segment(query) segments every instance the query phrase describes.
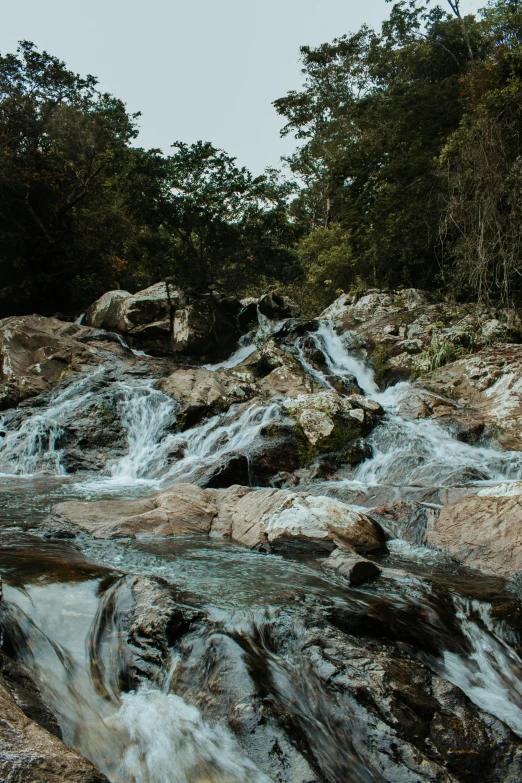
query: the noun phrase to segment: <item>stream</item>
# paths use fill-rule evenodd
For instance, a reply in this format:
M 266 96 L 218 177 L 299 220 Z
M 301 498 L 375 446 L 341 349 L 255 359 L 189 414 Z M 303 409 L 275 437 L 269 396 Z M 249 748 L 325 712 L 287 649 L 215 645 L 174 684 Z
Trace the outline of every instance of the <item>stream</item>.
M 16 428 L 0 423 L 0 572 L 4 581 L 0 618 L 8 653 L 16 654 L 60 722 L 64 741 L 79 750 L 114 783 L 365 783 L 469 780 L 467 776 L 440 777 L 402 750 L 396 752 L 381 706 L 362 712 L 339 656 L 354 656 L 353 677 L 368 677 L 373 668 L 401 659 L 405 643 L 413 669 L 457 687 L 475 707 L 508 726 L 515 740 L 522 737 L 522 619 L 518 600 L 502 580 L 466 570 L 414 537 L 394 530 L 387 555 L 380 557 L 384 577 L 356 589 L 321 565 L 321 558 L 310 555 L 283 556 L 252 551 L 226 540 L 191 536 L 104 540 L 81 535 L 72 540 L 48 536 L 44 521 L 52 505 L 65 500 L 90 500 L 141 496 L 174 483 L 197 483 L 202 472 L 232 453 L 243 453 L 279 414 L 279 403 L 247 403 L 210 418 L 181 433 L 174 430 L 178 407 L 174 400 L 155 388 L 153 378 L 111 379 L 111 368 L 102 365 L 54 391 L 43 406 Z M 413 388 L 405 382 L 379 392 L 372 370 L 347 336 L 340 337 L 326 320 L 316 330 L 297 340 L 292 350 L 306 372 L 325 390 L 354 377 L 365 395 L 379 402 L 387 414 L 366 439 L 372 454 L 356 467 L 345 467 L 333 478 L 311 478 L 298 491 L 329 495 L 367 510 L 389 499 L 415 499 L 436 510 L 444 492 L 467 482 L 484 489 L 522 479 L 522 454 L 461 442 L 434 420 L 409 418 L 407 404 Z M 106 461 L 103 472 L 66 473 L 61 444 L 65 423 L 109 384 L 125 431 L 125 447 Z M 145 578 L 174 584 L 182 615 L 195 618 L 173 637 L 162 663 L 127 644 L 129 610 L 133 607 L 133 580 Z M 262 322 L 227 360 L 206 369 L 234 368 L 280 327 Z M 305 347 L 311 343 L 322 355 L 321 369 L 312 363 Z M 326 647 L 317 643 L 325 616 L 331 619 Z M 346 648 L 345 635 L 360 630 L 366 640 Z M 145 663 L 136 675 L 136 659 Z

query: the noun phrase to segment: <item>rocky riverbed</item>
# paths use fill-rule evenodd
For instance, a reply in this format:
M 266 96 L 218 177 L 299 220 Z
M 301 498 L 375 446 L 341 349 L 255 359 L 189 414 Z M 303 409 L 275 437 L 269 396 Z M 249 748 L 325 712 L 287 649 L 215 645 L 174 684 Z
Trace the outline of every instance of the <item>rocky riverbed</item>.
M 517 312 L 433 301 L 423 291 L 369 291 L 341 297 L 316 319 L 301 318 L 297 306 L 275 292 L 243 302 L 215 295 L 197 299 L 162 283 L 137 294 L 110 291 L 90 308 L 81 324 L 30 315 L 0 321 L 0 475 L 3 596 L 1 604 L 3 679 L 0 683 L 0 771 L 2 779 L 32 783 L 57 780 L 127 783 L 239 783 L 250 781 L 287 783 L 520 781 L 522 777 L 522 665 L 521 652 L 522 543 L 521 322 Z

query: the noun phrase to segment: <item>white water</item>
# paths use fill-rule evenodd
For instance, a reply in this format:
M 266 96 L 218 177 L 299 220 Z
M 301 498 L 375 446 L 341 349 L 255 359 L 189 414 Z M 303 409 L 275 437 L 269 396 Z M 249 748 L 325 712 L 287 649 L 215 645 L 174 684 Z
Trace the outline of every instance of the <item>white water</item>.
M 240 364 L 253 353 L 274 334 L 277 332 L 284 322 L 276 322 L 272 321 L 262 314 L 258 308 L 257 315 L 258 324 L 249 332 L 240 338 L 238 344 L 238 348 L 233 352 L 229 358 L 217 363 L 204 365 L 204 368 L 213 371 L 221 369 L 230 369 L 235 367 Z
M 323 355 L 325 365 L 328 370 L 327 374 L 313 366 L 307 357 L 301 341 L 297 341 L 295 346 L 299 360 L 304 369 L 322 386 L 333 389 L 332 385 L 329 381 L 327 375 L 335 376 L 344 381 L 351 381 L 355 378 L 360 388 L 366 394 L 373 397 L 380 392 L 375 381 L 373 369 L 362 359 L 353 355 L 349 352 L 353 350 L 350 333 L 345 333 L 342 337 L 337 334 L 331 321 L 320 320 L 317 331 L 309 333 L 307 337 Z
M 63 435 L 66 420 L 72 412 L 79 409 L 93 397 L 96 387 L 96 381 L 103 375 L 104 369 L 99 368 L 87 375 L 83 375 L 80 379 L 52 395 L 49 404 L 37 410 L 24 421 L 18 430 L 6 432 L 5 437 L 0 439 L 0 474 L 31 476 L 37 473 L 51 473 L 57 475 L 65 475 L 65 470 L 62 464 L 62 450 L 59 445 L 60 439 Z M 0 420 L 0 430 L 3 426 L 3 420 Z
M 28 619 L 21 618 L 30 653 L 24 662 L 39 683 L 46 700 L 65 728 L 65 741 L 75 746 L 115 783 L 270 783 L 271 779 L 264 774 L 246 756 L 233 736 L 224 725 L 206 720 L 198 709 L 179 696 L 169 693 L 169 677 L 155 687 L 145 686 L 119 696 L 111 692 L 107 699 L 96 690 L 94 682 L 89 676 L 88 641 L 91 619 L 99 603 L 94 582 L 85 585 L 63 584 L 30 587 L 26 593 L 7 587 L 5 598 L 22 608 Z M 56 606 L 63 606 L 61 627 L 56 627 Z M 112 656 L 120 651 L 119 643 L 107 652 Z M 113 639 L 122 635 L 113 626 Z
M 477 601 L 468 602 L 456 597 L 455 601 L 462 630 L 471 647 L 471 652 L 468 656 L 449 651 L 445 652 L 441 662 L 432 663 L 443 676 L 463 690 L 470 699 L 482 709 L 494 715 L 507 724 L 514 731 L 522 737 L 522 661 L 513 649 L 494 632 L 488 611 L 490 607 Z M 471 619 L 474 614 L 478 619 Z
M 148 381 L 136 386 L 122 385 L 119 409 L 122 424 L 126 432 L 128 452 L 124 457 L 110 465 L 111 476 L 118 483 L 131 484 L 143 479 L 153 479 L 158 477 L 165 467 L 170 439 L 167 430 L 174 425 L 177 405 L 170 397 L 153 388 L 153 381 Z
M 374 397 L 387 412 L 386 421 L 374 430 L 369 439 L 373 449 L 373 457 L 361 464 L 354 476 L 355 481 L 365 486 L 383 485 L 408 486 L 437 486 L 461 483 L 466 479 L 462 471 L 477 471 L 485 476 L 485 480 L 497 482 L 519 479 L 522 474 L 522 454 L 518 452 L 509 452 L 489 447 L 478 447 L 458 441 L 446 430 L 431 419 L 408 419 L 398 414 L 401 403 L 414 391 L 408 383 L 401 383 Z

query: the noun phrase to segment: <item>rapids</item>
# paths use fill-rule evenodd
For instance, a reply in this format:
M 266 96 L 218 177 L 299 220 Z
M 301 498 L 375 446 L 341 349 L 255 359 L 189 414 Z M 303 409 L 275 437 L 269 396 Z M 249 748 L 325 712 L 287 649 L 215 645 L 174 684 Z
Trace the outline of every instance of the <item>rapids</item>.
M 177 482 L 197 482 L 200 471 L 249 446 L 278 415 L 278 403 L 238 405 L 181 433 L 175 430 L 177 404 L 154 386 L 154 379 L 110 380 L 110 368 L 102 366 L 65 384 L 15 429 L 0 420 L 0 495 L 2 499 L 0 567 L 5 587 L 0 616 L 6 651 L 17 655 L 57 717 L 65 737 L 115 783 L 345 783 L 427 780 L 397 751 L 376 714 L 368 721 L 340 679 L 332 690 L 329 684 L 338 664 L 334 655 L 318 664 L 318 611 L 330 618 L 335 629 L 357 622 L 386 639 L 393 661 L 404 641 L 416 650 L 418 666 L 456 685 L 475 705 L 522 737 L 522 670 L 519 607 L 500 581 L 461 570 L 440 554 L 398 538 L 391 542 L 383 579 L 357 590 L 322 569 L 317 558 L 264 555 L 218 540 L 140 538 L 109 541 L 80 537 L 74 543 L 47 538 L 40 525 L 56 500 L 134 496 Z M 335 480 L 310 480 L 310 492 L 354 497 L 357 504 L 371 506 L 376 492 L 387 497 L 411 497 L 421 492 L 426 503 L 437 505 L 437 492 L 468 480 L 485 488 L 522 479 L 521 453 L 462 443 L 433 420 L 409 418 L 403 405 L 413 391 L 406 382 L 380 392 L 371 369 L 349 334 L 340 337 L 326 320 L 292 347 L 295 356 L 322 387 L 333 388 L 332 378 L 353 382 L 383 406 L 387 416 L 367 439 L 373 454 L 356 468 L 342 470 Z M 100 474 L 67 475 L 63 462 L 64 424 L 109 384 L 125 437 L 123 453 L 109 460 Z M 168 643 L 160 661 L 143 653 L 147 643 L 139 633 L 129 645 L 129 621 L 135 605 L 130 580 L 144 577 L 175 585 L 184 612 L 189 605 L 199 618 Z M 281 327 L 260 318 L 259 328 L 245 336 L 231 358 L 206 369 L 234 368 Z M 360 650 L 357 658 L 363 668 L 382 652 Z M 324 357 L 319 364 L 310 357 L 309 344 Z

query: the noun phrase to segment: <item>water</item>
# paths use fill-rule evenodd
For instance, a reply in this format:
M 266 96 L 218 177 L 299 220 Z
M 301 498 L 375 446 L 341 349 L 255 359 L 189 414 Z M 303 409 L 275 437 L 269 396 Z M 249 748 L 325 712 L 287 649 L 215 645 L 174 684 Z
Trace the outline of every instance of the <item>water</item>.
M 64 434 L 67 420 L 90 401 L 99 389 L 99 383 L 106 370 L 102 367 L 83 375 L 78 380 L 52 394 L 48 405 L 40 410 L 36 410 L 30 417 L 26 418 L 18 429 L 7 430 L 5 435 L 0 441 L 0 474 L 32 476 L 37 473 L 52 473 L 56 475 L 64 475 L 66 471 L 62 464 L 62 450 L 60 442 Z M 4 425 L 5 417 L 0 422 L 0 430 Z
M 241 336 L 239 340 L 237 349 L 233 352 L 229 358 L 217 363 L 204 365 L 204 368 L 213 371 L 221 369 L 231 369 L 237 366 L 247 359 L 253 353 L 265 342 L 282 327 L 284 321 L 278 322 L 272 321 L 262 314 L 258 308 L 257 313 L 257 325 L 246 334 Z
M 372 686 L 372 671 L 384 666 L 378 655 L 396 656 L 395 641 L 403 642 L 435 672 L 462 690 L 474 703 L 522 736 L 522 667 L 517 604 L 499 582 L 458 570 L 437 552 L 397 539 L 391 543 L 384 577 L 366 589 L 353 590 L 312 556 L 288 560 L 247 551 L 228 542 L 192 538 L 121 541 L 78 539 L 73 546 L 28 533 L 22 525 L 36 528 L 53 503 L 62 498 L 130 496 L 178 482 L 197 482 L 233 454 L 249 454 L 261 430 L 280 416 L 279 404 L 254 402 L 233 407 L 183 432 L 176 431 L 177 402 L 155 388 L 151 379 L 113 377 L 107 365 L 85 374 L 50 395 L 48 403 L 14 422 L 5 414 L 0 443 L 0 471 L 3 475 L 0 565 L 5 580 L 4 625 L 19 632 L 20 656 L 60 720 L 66 741 L 79 749 L 116 783 L 266 783 L 270 781 L 382 783 L 388 780 L 428 780 L 410 767 L 399 740 L 395 750 L 380 753 L 391 730 L 362 710 L 352 694 Z M 332 485 L 354 487 L 363 493 L 376 486 L 396 488 L 397 496 L 408 496 L 408 487 L 431 488 L 473 482 L 482 493 L 515 493 L 522 478 L 522 455 L 459 442 L 433 420 L 408 418 L 403 404 L 414 391 L 405 383 L 379 393 L 371 369 L 348 335 L 340 337 L 328 321 L 294 345 L 304 368 L 325 388 L 333 388 L 332 379 L 353 382 L 384 407 L 387 416 L 368 438 L 374 456 L 331 482 L 316 482 L 323 495 Z M 173 584 L 180 602 L 202 612 L 193 627 L 144 659 L 155 675 L 135 681 L 135 658 L 149 644 L 143 630 L 128 631 L 136 601 L 128 580 L 144 575 Z M 67 479 L 63 448 L 70 424 L 103 390 L 112 401 L 123 437 L 121 452 L 108 461 L 103 474 Z M 232 357 L 207 369 L 237 366 L 279 327 L 260 318 L 258 328 L 245 336 Z M 329 616 L 360 618 L 362 631 L 350 636 L 351 653 L 318 614 L 324 606 Z M 378 647 L 369 648 L 363 638 L 377 628 Z M 311 362 L 305 340 L 324 358 Z M 339 674 L 339 659 L 355 660 Z M 367 680 L 356 680 L 359 667 Z

